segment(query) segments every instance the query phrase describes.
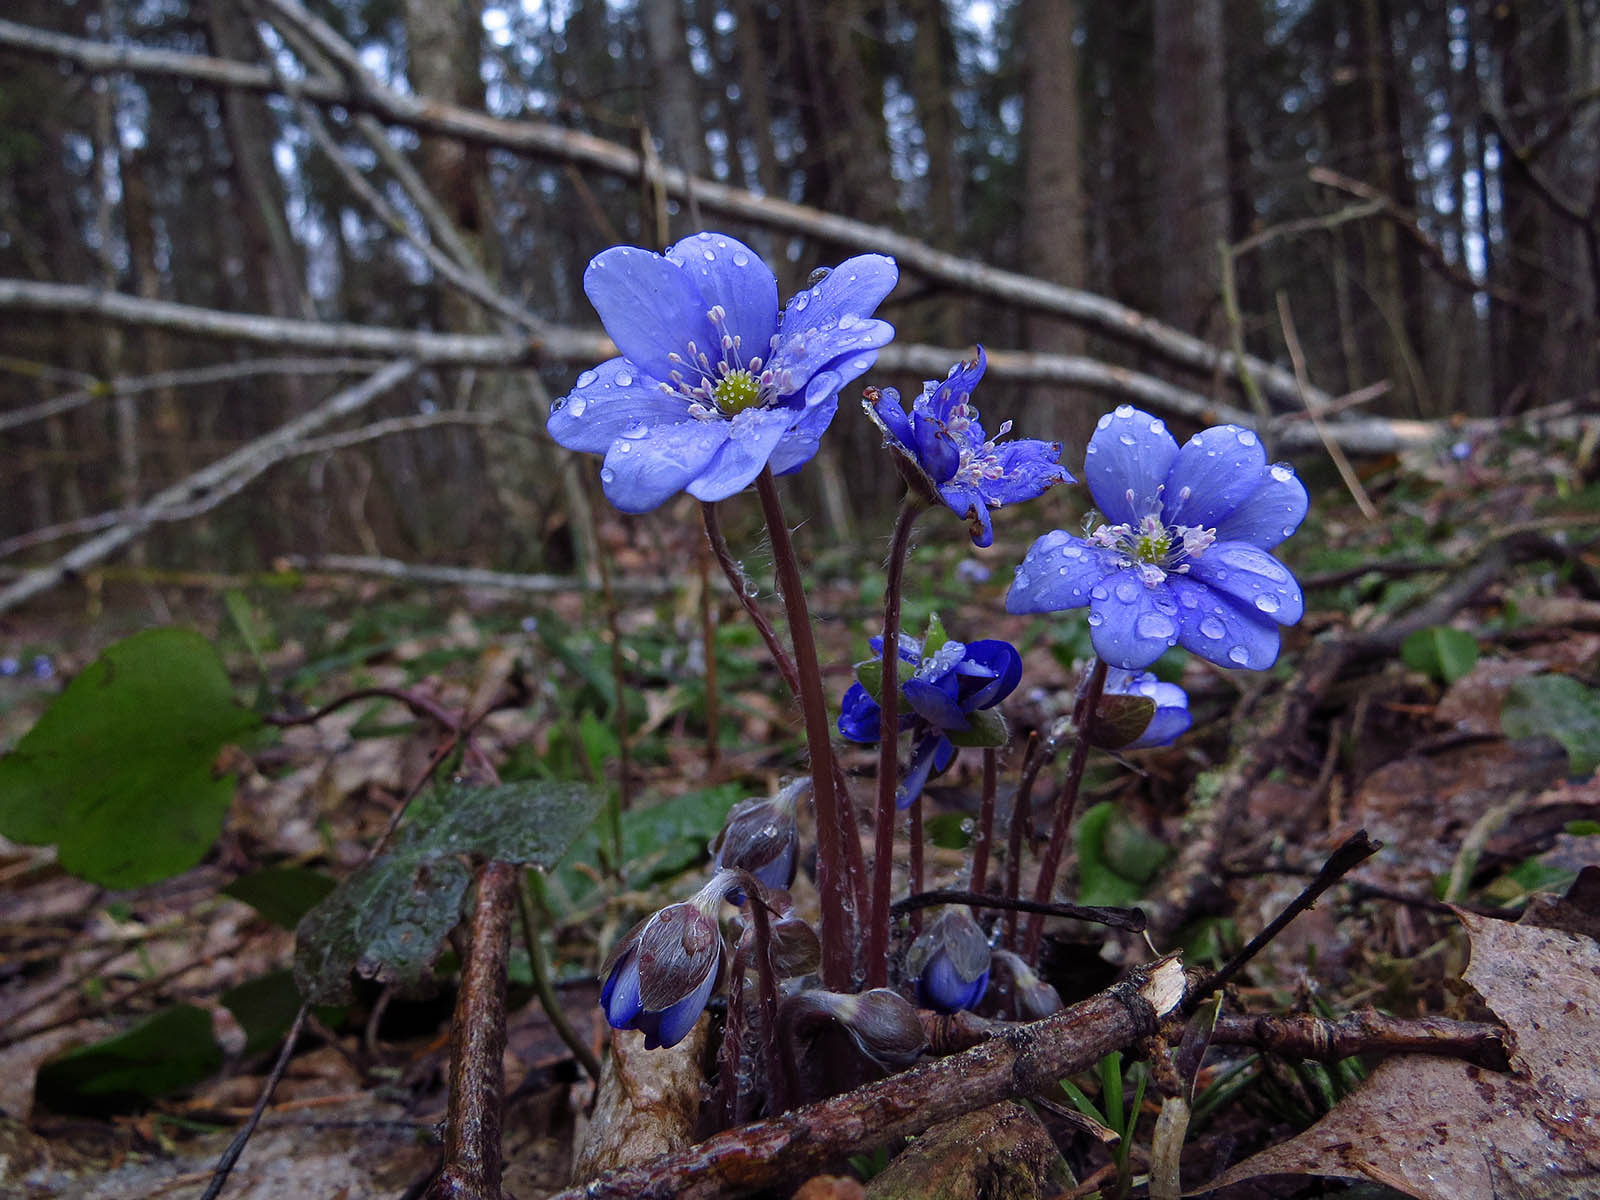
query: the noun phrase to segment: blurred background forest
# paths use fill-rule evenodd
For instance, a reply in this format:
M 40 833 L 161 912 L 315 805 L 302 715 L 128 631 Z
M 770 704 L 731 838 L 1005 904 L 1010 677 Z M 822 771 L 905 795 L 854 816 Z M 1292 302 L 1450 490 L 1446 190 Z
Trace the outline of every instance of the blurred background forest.
M 902 283 L 881 311 L 900 331 L 870 381 L 913 390 L 981 340 L 993 356 L 984 412 L 1020 417 L 1025 435 L 1064 437 L 1075 466 L 1092 416 L 1124 399 L 1194 424 L 1244 411 L 1286 453 L 1313 448 L 1305 407 L 1326 409 L 1332 441 L 1369 453 L 1448 431 L 1451 418 L 1498 419 L 1594 403 L 1600 365 L 1600 4 L 1593 0 L 1118 0 L 897 0 L 208 0 L 10 0 L 0 24 L 0 535 L 5 567 L 50 564 L 72 538 L 143 537 L 135 550 L 152 566 L 262 567 L 281 555 L 363 555 L 559 572 L 582 562 L 594 462 L 575 463 L 543 436 L 541 414 L 607 346 L 579 285 L 588 257 L 618 241 L 655 246 L 707 226 L 741 235 L 775 263 L 786 295 L 818 265 L 877 248 L 900 257 Z M 846 396 L 818 469 L 804 474 L 814 513 L 842 535 L 895 500 L 872 432 Z M 75 566 L 110 555 L 101 540 Z

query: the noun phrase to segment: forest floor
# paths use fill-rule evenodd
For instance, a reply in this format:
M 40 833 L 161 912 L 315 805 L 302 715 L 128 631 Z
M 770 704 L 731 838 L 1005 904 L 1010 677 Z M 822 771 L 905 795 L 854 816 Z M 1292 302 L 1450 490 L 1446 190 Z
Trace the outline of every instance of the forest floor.
M 1600 594 L 1595 463 L 1527 438 L 1373 465 L 1363 476 L 1381 519 L 1369 522 L 1329 475 L 1305 528 L 1281 550 L 1306 587 L 1307 611 L 1273 670 L 1246 675 L 1177 655 L 1163 665 L 1189 689 L 1196 725 L 1172 747 L 1092 763 L 1082 810 L 1096 812 L 1097 839 L 1081 842 L 1059 894 L 1101 904 L 1159 896 L 1205 838 L 1209 886 L 1159 950 L 1182 948 L 1189 968 L 1215 967 L 1285 906 L 1342 840 L 1361 828 L 1384 846 L 1274 940 L 1227 992 L 1224 1012 L 1341 1016 L 1370 1006 L 1395 1016 L 1541 1022 L 1489 1001 L 1483 970 L 1514 974 L 1524 950 L 1484 952 L 1476 985 L 1463 979 L 1481 938 L 1460 915 L 1516 920 L 1535 892 L 1565 892 L 1600 855 Z M 281 880 L 344 876 L 362 861 L 440 740 L 437 729 L 377 700 L 227 754 L 240 783 L 222 837 L 202 865 L 160 884 L 116 894 L 63 873 L 49 850 L 0 842 L 0 1196 L 195 1197 L 255 1100 L 297 1003 L 289 976 L 299 904 L 245 903 L 222 888 L 267 869 Z M 198 627 L 222 648 L 240 693 L 314 706 L 354 687 L 421 688 L 446 707 L 463 705 L 490 674 L 518 696 L 486 719 L 483 740 L 504 779 L 587 776 L 616 785 L 615 688 L 603 606 L 596 594 L 522 598 L 301 578 L 291 586 L 199 576 L 140 583 L 109 577 L 88 611 L 81 592 L 5 619 L 4 646 L 24 669 L 0 681 L 0 747 L 15 745 L 66 679 L 123 633 L 166 621 Z M 691 892 L 729 803 L 772 791 L 803 759 L 800 724 L 736 606 L 716 593 L 716 760 L 708 753 L 706 659 L 694 575 L 668 599 L 620 601 L 633 796 L 622 887 L 597 871 L 590 838 L 549 879 L 558 993 L 583 1038 L 605 1045 L 593 974 L 609 944 L 641 915 Z M 448 953 L 431 993 L 404 997 L 370 986 L 341 1011 L 318 1010 L 224 1196 L 416 1196 L 439 1162 L 454 978 Z M 1372 1054 L 1323 1065 L 1235 1046 L 1213 1047 L 1199 1071 L 1182 1175 L 1189 1188 L 1341 1111 L 1348 1145 L 1376 1126 L 1347 1099 L 1376 1073 Z M 1004 616 L 1001 598 L 1025 537 L 978 558 L 929 514 L 910 568 L 905 629 L 937 612 L 955 638 L 1010 637 L 1024 651 L 1024 683 L 1005 708 L 1015 732 L 1046 728 L 1067 709 L 1085 639 L 1081 611 L 1045 620 Z M 526 955 L 513 954 L 505 1154 L 507 1195 L 533 1200 L 564 1188 L 591 1088 L 530 993 Z M 878 537 L 856 558 L 805 545 L 815 562 L 811 600 L 835 706 L 879 612 Z M 929 788 L 929 885 L 963 884 L 979 779 L 972 751 Z M 1043 970 L 1068 1004 L 1107 986 L 1122 964 L 1153 958 L 1144 943 L 1079 926 L 1050 938 Z M 617 579 L 678 574 L 695 561 L 696 527 L 690 511 L 608 529 Z M 1112 1150 L 1089 1132 L 1064 1091 L 1034 1112 L 1062 1152 L 1041 1195 L 1088 1195 L 1072 1182 L 1091 1177 L 1117 1195 Z M 221 1063 L 172 1037 L 95 1059 L 61 1057 L 185 1004 L 206 1013 Z M 1567 1093 L 1588 1099 L 1574 1134 L 1590 1168 L 1600 1168 L 1600 1092 L 1591 1053 Z M 1301 1178 L 1232 1183 L 1230 1197 L 1341 1194 L 1288 1163 Z M 1129 1177 L 1142 1175 L 1161 1104 L 1152 1087 L 1127 1137 Z M 871 797 L 872 750 L 844 747 L 858 807 Z M 1362 1196 L 1414 1177 L 1371 1156 Z M 1015 787 L 1020 737 L 1001 766 L 1002 815 Z M 1259 762 L 1248 788 L 1227 790 L 1244 755 Z M 1075 1083 L 1105 1109 L 1104 1074 Z M 803 870 L 794 892 L 801 910 L 817 902 Z M 1593 1040 L 1595 1012 L 1563 1017 Z M 29 675 L 36 656 L 49 655 L 54 678 Z M 1572 998 L 1557 985 L 1537 1002 Z

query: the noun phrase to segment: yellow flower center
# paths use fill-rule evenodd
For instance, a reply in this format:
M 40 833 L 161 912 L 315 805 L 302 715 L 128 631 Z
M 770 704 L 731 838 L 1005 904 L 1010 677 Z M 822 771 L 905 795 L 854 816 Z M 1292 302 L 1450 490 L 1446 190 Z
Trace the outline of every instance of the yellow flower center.
M 730 371 L 721 378 L 712 390 L 712 398 L 721 412 L 729 417 L 759 404 L 761 399 L 759 382 L 748 369 L 738 368 Z

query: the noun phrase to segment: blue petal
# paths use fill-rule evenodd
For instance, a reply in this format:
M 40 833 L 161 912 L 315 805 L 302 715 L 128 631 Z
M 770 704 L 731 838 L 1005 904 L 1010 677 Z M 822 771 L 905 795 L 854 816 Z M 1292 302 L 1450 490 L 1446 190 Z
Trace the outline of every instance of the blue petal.
M 1263 473 L 1258 487 L 1215 527 L 1218 540 L 1247 542 L 1266 549 L 1276 546 L 1292 534 L 1304 518 L 1308 508 L 1308 493 L 1291 468 L 1284 464 L 1274 464 Z
M 580 374 L 572 392 L 553 407 L 546 427 L 555 442 L 570 450 L 602 454 L 624 433 L 687 420 L 688 399 L 676 394 L 663 394 L 661 382 L 648 377 L 626 359 L 618 356 Z
M 1037 539 L 1017 569 L 1015 579 L 1005 601 L 1009 613 L 1053 612 L 1089 604 L 1092 588 L 1118 568 L 1121 558 L 1115 551 L 1093 545 L 1057 529 Z
M 631 949 L 615 964 L 602 992 L 601 1000 L 609 1024 L 618 1029 L 634 1028 L 641 1012 L 639 973 L 636 954 Z
M 1012 442 L 1003 442 L 996 447 L 996 457 L 1003 473 L 1000 479 L 986 482 L 985 491 L 989 498 L 1003 504 L 1018 503 L 1033 499 L 1055 484 L 1072 482 L 1072 476 L 1058 461 L 1061 450 L 1061 443 L 1032 439 L 1020 439 Z
M 837 411 L 838 393 L 843 384 L 841 376 L 835 371 L 825 371 L 814 377 L 803 400 L 805 408 L 782 438 L 770 457 L 768 464 L 775 475 L 784 475 L 798 470 L 812 459 L 819 449 L 821 437 L 828 427 Z
M 974 980 L 963 979 L 942 948 L 931 956 L 917 982 L 918 998 L 923 1007 L 946 1013 L 972 1008 L 981 1000 L 988 984 L 989 970 L 985 970 Z
M 728 437 L 729 423 L 721 420 L 692 420 L 652 430 L 649 437 L 640 440 L 618 439 L 607 453 L 601 475 L 603 492 L 621 512 L 640 513 L 654 509 L 681 490 L 702 473 Z
M 1137 525 L 1143 516 L 1156 510 L 1158 489 L 1164 484 L 1178 452 L 1177 443 L 1161 421 L 1127 404 L 1101 417 L 1088 445 L 1084 474 L 1096 504 L 1111 524 Z
M 955 749 L 952 743 L 939 732 L 931 732 L 915 744 L 907 772 L 902 777 L 897 796 L 897 808 L 904 810 L 920 795 L 930 775 L 946 768 L 954 757 Z
M 674 1046 L 689 1033 L 705 1008 L 718 974 L 718 961 L 714 958 L 704 978 L 694 991 L 658 1014 L 651 1014 L 652 1019 L 640 1022 L 639 1028 L 644 1029 L 646 1049 Z
M 1190 561 L 1190 578 L 1229 596 L 1245 611 L 1254 608 L 1257 619 L 1269 620 L 1282 625 L 1291 625 L 1300 621 L 1304 611 L 1303 595 L 1295 578 L 1274 556 L 1246 542 L 1218 542 Z
M 748 409 L 737 414 L 728 424 L 727 440 L 706 469 L 688 485 L 687 490 L 698 499 L 709 502 L 722 500 L 741 491 L 751 483 L 766 465 L 778 443 L 793 423 L 796 415 L 790 408 Z
M 1020 681 L 1022 662 L 1020 654 L 1011 643 L 998 639 L 983 639 L 967 644 L 968 661 L 980 664 L 994 676 L 962 699 L 962 705 L 968 712 L 993 707 L 1012 693 Z
M 837 724 L 840 734 L 848 740 L 859 743 L 870 744 L 878 742 L 881 731 L 881 710 L 879 705 L 860 683 L 856 681 L 848 688 L 842 700 L 842 710 Z
M 1147 667 L 1178 640 L 1177 604 L 1165 583 L 1147 587 L 1135 570 L 1128 568 L 1117 572 L 1091 589 L 1090 638 L 1098 656 L 1109 664 L 1135 670 Z
M 667 251 L 666 258 L 680 264 L 695 283 L 707 309 L 719 303 L 726 311 L 725 326 L 729 334 L 740 339 L 736 348 L 720 347 L 722 354 L 710 353 L 713 363 L 723 356 L 736 366 L 746 365 L 753 357 L 765 361 L 771 356 L 771 341 L 778 329 L 778 293 L 776 277 L 759 255 L 739 241 L 724 234 L 702 232 L 679 241 Z
M 945 482 L 954 475 L 960 460 L 960 452 L 953 437 L 942 420 L 938 419 L 921 406 L 913 408 L 911 419 L 914 453 L 928 475 L 936 484 Z
M 1265 465 L 1265 451 L 1255 432 L 1237 425 L 1223 425 L 1197 432 L 1182 448 L 1167 478 L 1163 501 L 1165 523 L 1214 528 L 1220 519 L 1233 511 L 1259 486 Z
M 870 367 L 872 359 L 858 352 L 877 349 L 894 338 L 893 326 L 869 317 L 899 279 L 895 261 L 882 255 L 861 255 L 843 262 L 814 286 L 792 297 L 780 322 L 779 345 L 768 367 L 790 373 L 789 391 L 802 390 L 814 374 L 839 360 L 838 369 L 846 383 Z
M 913 438 L 911 421 L 902 404 L 898 390 L 891 387 L 881 389 L 877 403 L 873 407 L 875 412 L 889 434 L 909 450 L 913 448 Z
M 584 289 L 607 331 L 623 355 L 653 378 L 670 383 L 672 370 L 682 370 L 686 378 L 698 378 L 688 366 L 668 359 L 671 352 L 687 357 L 690 340 L 715 363 L 716 334 L 704 312 L 709 306 L 688 274 L 676 263 L 638 247 L 622 246 L 610 248 L 592 259 L 584 275 Z
M 939 497 L 953 513 L 969 523 L 969 532 L 973 545 L 983 549 L 993 544 L 993 526 L 989 507 L 978 489 L 965 485 L 943 485 L 938 487 Z
M 936 729 L 954 732 L 963 732 L 970 729 L 970 721 L 955 697 L 951 693 L 955 688 L 946 688 L 927 680 L 911 678 L 902 685 L 902 694 L 916 713 Z
M 971 395 L 984 375 L 986 368 L 986 356 L 981 344 L 976 347 L 978 356 L 972 361 L 961 361 L 952 366 L 945 379 L 937 383 L 928 399 L 928 404 L 933 414 L 940 420 L 948 420 L 952 410 L 962 404 L 970 404 Z M 984 439 L 981 426 L 977 422 L 977 414 L 975 408 L 970 412 L 977 432 L 975 440 L 980 445 Z
M 1186 708 L 1168 708 L 1158 707 L 1145 731 L 1136 739 L 1122 747 L 1124 751 L 1168 746 L 1192 726 L 1192 716 Z
M 1184 648 L 1220 666 L 1257 670 L 1268 668 L 1276 659 L 1280 644 L 1279 628 L 1270 621 L 1243 610 L 1232 599 L 1189 577 L 1170 576 L 1168 585 L 1178 600 L 1179 641 Z

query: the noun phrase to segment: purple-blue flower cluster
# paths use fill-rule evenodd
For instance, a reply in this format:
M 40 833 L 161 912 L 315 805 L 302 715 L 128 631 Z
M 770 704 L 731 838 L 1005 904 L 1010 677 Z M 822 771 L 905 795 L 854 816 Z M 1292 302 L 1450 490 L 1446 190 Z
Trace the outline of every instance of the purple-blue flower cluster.
M 753 250 L 723 233 L 698 233 L 677 243 L 662 256 L 630 245 L 610 248 L 594 258 L 585 272 L 584 289 L 621 354 L 579 375 L 573 391 L 553 408 L 548 431 L 565 448 L 605 455 L 601 476 L 605 494 L 617 508 L 633 514 L 653 509 L 681 490 L 709 502 L 743 491 L 767 466 L 777 475 L 796 470 L 811 459 L 836 410 L 840 389 L 867 371 L 895 330 L 871 315 L 899 279 L 893 258 L 867 254 L 848 259 L 779 310 L 776 276 Z
M 1085 539 L 1057 530 L 1038 538 L 1019 566 L 1007 599 L 1008 612 L 1034 613 L 1088 606 L 1091 641 L 1099 657 L 1113 666 L 1139 671 L 1175 644 L 1222 666 L 1262 670 L 1276 659 L 1280 644 L 1279 626 L 1295 624 L 1303 614 L 1303 595 L 1292 574 L 1268 551 L 1293 533 L 1307 512 L 1307 492 L 1288 465 L 1268 465 L 1259 439 L 1251 430 L 1228 424 L 1198 432 L 1181 448 L 1160 420 L 1126 405 L 1101 418 L 1088 446 L 1084 476 L 1106 522 Z
M 959 739 L 975 731 L 974 715 L 995 707 L 1015 689 L 1021 677 L 1021 656 L 1012 644 L 994 638 L 967 643 L 944 639 L 941 631 L 924 642 L 902 633 L 899 640 L 899 659 L 916 667 L 909 677 L 901 676 L 899 730 L 913 733 L 911 761 L 896 794 L 899 807 L 906 808 L 920 794 L 929 777 L 947 768 L 955 753 L 952 735 Z M 869 744 L 879 741 L 882 711 L 875 697 L 858 681 L 845 692 L 838 724 L 839 733 L 851 741 Z M 884 640 L 874 637 L 870 644 L 881 660 Z
M 944 380 L 927 382 L 907 413 L 896 389 L 869 390 L 864 406 L 886 434 L 887 444 L 898 456 L 912 483 L 931 502 L 935 497 L 970 525 L 973 544 L 988 548 L 994 539 L 990 510 L 1036 498 L 1052 485 L 1073 480 L 1059 462 L 1061 443 L 1027 438 L 1001 444 L 1013 424 L 1006 420 L 991 438 L 987 436 L 971 395 L 986 371 L 986 354 L 979 344 L 976 360 L 954 364 Z

